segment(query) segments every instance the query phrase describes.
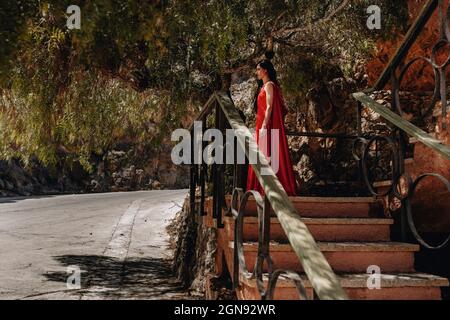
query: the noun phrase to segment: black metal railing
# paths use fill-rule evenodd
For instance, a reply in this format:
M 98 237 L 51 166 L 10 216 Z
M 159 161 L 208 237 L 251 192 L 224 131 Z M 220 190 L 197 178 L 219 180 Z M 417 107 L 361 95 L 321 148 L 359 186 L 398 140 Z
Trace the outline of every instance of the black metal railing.
M 246 163 L 238 163 L 235 151 L 233 162 L 233 189 L 230 206 L 226 206 L 224 190 L 225 186 L 224 179 L 226 156 L 224 143 L 221 163 L 214 162 L 209 165 L 202 161 L 195 163 L 195 156 L 191 154 L 190 209 L 192 213 L 202 216 L 206 214 L 204 210 L 205 194 L 205 177 L 209 166 L 212 186 L 212 214 L 217 228 L 223 228 L 223 215 L 225 211 L 234 218 L 235 227 L 234 248 L 233 283 L 235 287 L 239 287 L 243 282 L 250 282 L 256 285 L 262 299 L 272 299 L 280 276 L 286 280 L 294 283 L 299 292 L 299 296 L 304 299 L 316 297 L 320 299 L 346 299 L 347 297 L 338 280 L 300 216 L 270 166 L 266 157 L 258 148 L 256 142 L 233 103 L 228 93 L 221 91 L 214 93 L 205 105 L 196 119 L 204 124 L 208 124 L 208 117 L 213 119 L 207 129 L 205 125 L 202 130 L 211 129 L 219 129 L 222 133 L 227 127 L 234 131 L 236 141 L 235 148 L 240 147 L 245 154 L 247 164 L 251 165 L 265 193 L 263 198 L 259 192 L 252 190 L 245 191 L 245 180 L 239 179 L 238 170 L 242 170 Z M 291 246 L 302 264 L 305 274 L 303 278 L 297 273 L 287 270 L 274 270 L 270 256 L 270 216 L 273 211 L 285 232 Z M 243 227 L 247 204 L 250 198 L 256 200 L 259 228 L 258 249 L 256 263 L 252 273 L 247 270 L 243 246 Z M 191 150 L 194 150 L 195 122 L 189 128 L 191 135 Z M 306 296 L 305 281 L 307 279 L 313 291 L 313 296 Z M 257 163 L 249 163 L 249 156 L 253 151 L 256 156 Z M 200 188 L 200 204 L 196 206 L 196 190 Z M 263 265 L 267 264 L 267 272 L 263 272 Z M 260 174 L 264 170 L 266 174 Z
M 362 139 L 369 140 L 376 138 L 376 135 L 372 134 L 363 134 L 361 131 L 358 135 L 358 127 L 360 122 L 359 120 L 355 122 L 354 134 L 348 133 L 333 133 L 311 132 L 293 132 L 287 131 L 285 136 L 304 137 L 322 139 L 330 139 L 344 141 L 350 141 L 353 148 L 349 149 L 347 153 L 341 150 L 336 153 L 340 153 L 340 158 L 347 157 L 344 162 L 348 165 L 356 159 L 354 167 L 350 166 L 336 170 L 324 170 L 327 171 L 339 171 L 335 174 L 342 175 L 343 169 L 347 171 L 352 170 L 351 174 L 352 180 L 348 180 L 342 181 L 325 176 L 315 173 L 319 176 L 315 179 L 320 179 L 325 187 L 319 190 L 320 195 L 329 194 L 331 193 L 334 196 L 347 196 L 351 195 L 358 196 L 370 196 L 372 194 L 366 186 L 366 179 L 362 173 L 363 169 L 363 166 L 354 151 L 356 143 Z M 337 186 L 342 191 L 337 194 L 334 190 L 331 192 L 326 188 L 331 185 Z M 378 144 L 376 144 L 374 150 L 375 157 L 378 157 L 382 151 Z M 333 158 L 328 162 L 335 164 L 340 160 Z M 350 190 L 343 187 L 345 186 L 354 188 Z M 308 195 L 312 193 L 310 190 L 307 191 Z
M 445 1 L 439 0 L 428 0 L 408 32 L 404 40 L 373 87 L 365 91 L 352 94 L 353 98 L 358 102 L 358 119 L 361 121 L 361 111 L 363 107 L 367 107 L 379 114 L 393 126 L 390 135 L 378 135 L 374 138 L 368 140 L 362 137 L 361 122 L 358 125 L 359 147 L 355 147 L 354 154 L 357 161 L 361 163 L 362 174 L 368 189 L 374 196 L 387 196 L 394 201 L 401 201 L 401 228 L 402 240 L 406 241 L 408 229 L 419 243 L 427 249 L 440 249 L 449 244 L 450 234 L 440 245 L 434 246 L 426 242 L 418 232 L 413 217 L 411 204 L 418 184 L 427 177 L 433 177 L 441 181 L 450 193 L 450 183 L 446 178 L 437 173 L 424 173 L 413 179 L 410 174 L 405 171 L 406 150 L 409 143 L 409 137 L 415 138 L 433 151 L 450 161 L 450 148 L 411 123 L 404 118 L 400 98 L 400 94 L 402 83 L 408 71 L 415 64 L 421 62 L 433 67 L 435 86 L 431 103 L 427 110 L 432 110 L 439 100 L 441 107 L 441 126 L 444 131 L 447 127 L 446 118 L 448 106 L 446 77 L 447 67 L 450 63 L 450 54 L 443 63 L 438 63 L 437 55 L 440 49 L 450 44 L 449 15 L 450 5 L 445 6 Z M 392 170 L 390 187 L 380 194 L 369 179 L 369 169 L 367 163 L 367 159 L 371 145 L 378 140 L 386 141 L 391 157 Z M 432 48 L 429 57 L 421 56 L 413 57 L 406 61 L 410 49 L 421 33 L 427 23 L 436 11 L 439 18 L 439 27 L 440 33 L 439 38 Z M 384 88 L 391 80 L 391 110 L 375 101 L 367 95 Z
M 406 151 L 410 136 L 414 137 L 434 151 L 450 160 L 450 148 L 446 146 L 403 118 L 399 96 L 401 85 L 406 73 L 411 66 L 419 61 L 423 61 L 432 66 L 435 74 L 435 87 L 431 108 L 440 100 L 442 107 L 442 128 L 446 128 L 445 117 L 447 110 L 446 68 L 450 63 L 450 56 L 443 64 L 437 64 L 436 57 L 438 49 L 450 43 L 450 33 L 447 21 L 447 11 L 442 0 L 429 0 L 424 7 L 407 34 L 403 42 L 373 87 L 365 91 L 351 94 L 357 102 L 356 111 L 356 134 L 348 134 L 302 132 L 298 133 L 286 132 L 287 135 L 353 140 L 351 153 L 357 165 L 362 187 L 374 196 L 400 200 L 401 206 L 401 233 L 404 241 L 408 228 L 421 245 L 429 249 L 441 249 L 450 243 L 450 236 L 438 246 L 432 246 L 421 237 L 415 225 L 412 214 L 411 203 L 418 183 L 427 177 L 438 178 L 450 192 L 450 182 L 438 173 L 425 173 L 418 176 L 415 180 L 405 172 Z M 264 198 L 257 192 L 252 190 L 245 192 L 245 181 L 240 173 L 246 171 L 245 165 L 233 164 L 233 188 L 230 206 L 226 206 L 224 188 L 224 164 L 191 164 L 191 178 L 190 182 L 191 210 L 201 216 L 205 215 L 205 185 L 207 181 L 212 182 L 213 217 L 218 228 L 223 227 L 223 211 L 235 218 L 235 249 L 233 278 L 235 286 L 239 286 L 243 281 L 255 281 L 262 298 L 272 299 L 278 279 L 282 275 L 290 281 L 294 282 L 301 298 L 307 298 L 303 277 L 288 270 L 273 270 L 269 247 L 270 236 L 270 212 L 275 213 L 287 235 L 290 243 L 300 260 L 317 297 L 321 299 L 337 298 L 342 299 L 347 298 L 338 281 L 288 197 L 275 175 L 263 178 L 259 173 L 261 168 L 269 165 L 263 156 L 258 158 L 258 164 L 251 164 L 266 194 Z M 208 116 L 215 116 L 210 127 L 223 131 L 228 127 L 237 132 L 238 143 L 245 151 L 247 156 L 250 149 L 257 152 L 257 146 L 243 122 L 228 93 L 216 91 L 209 99 L 196 119 L 203 122 L 203 133 L 207 128 Z M 247 202 L 251 197 L 256 201 L 259 225 L 259 234 L 257 260 L 253 272 L 249 272 L 246 267 L 243 245 L 243 224 Z M 430 58 L 416 57 L 402 66 L 412 45 L 436 9 L 440 18 L 440 38 L 433 48 Z M 362 131 L 362 111 L 365 106 L 376 112 L 393 125 L 390 135 Z M 385 87 L 391 79 L 392 111 L 376 102 L 367 95 Z M 389 176 L 391 182 L 387 190 L 381 192 L 373 185 L 376 167 L 383 170 L 383 175 Z M 200 187 L 200 202 L 197 210 L 195 205 L 196 187 Z M 263 268 L 264 262 L 267 266 L 267 284 L 265 287 Z M 194 137 L 193 124 L 190 128 L 193 141 Z M 371 168 L 370 161 L 375 161 L 375 167 Z M 299 243 L 299 233 L 304 240 Z M 382 144 L 387 146 L 388 150 L 383 150 Z M 381 165 L 376 164 L 380 160 L 385 162 Z

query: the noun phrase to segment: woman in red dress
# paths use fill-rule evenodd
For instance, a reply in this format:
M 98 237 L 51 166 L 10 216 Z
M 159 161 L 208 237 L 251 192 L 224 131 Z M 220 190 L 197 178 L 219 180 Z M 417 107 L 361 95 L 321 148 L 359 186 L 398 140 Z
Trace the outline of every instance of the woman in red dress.
M 257 96 L 255 100 L 256 116 L 255 139 L 260 149 L 267 157 L 271 157 L 271 129 L 278 129 L 278 137 L 277 146 L 274 151 L 278 153 L 278 160 L 279 166 L 276 175 L 284 188 L 288 196 L 296 196 L 294 174 L 290 158 L 287 140 L 285 133 L 284 120 L 287 111 L 278 81 L 277 82 L 276 72 L 272 64 L 269 60 L 263 60 L 257 64 L 256 71 L 259 86 L 258 87 Z M 250 164 L 249 166 L 247 180 L 247 190 L 256 190 L 263 196 L 264 192 Z M 262 134 L 267 134 L 266 150 L 261 150 L 260 139 L 260 129 Z

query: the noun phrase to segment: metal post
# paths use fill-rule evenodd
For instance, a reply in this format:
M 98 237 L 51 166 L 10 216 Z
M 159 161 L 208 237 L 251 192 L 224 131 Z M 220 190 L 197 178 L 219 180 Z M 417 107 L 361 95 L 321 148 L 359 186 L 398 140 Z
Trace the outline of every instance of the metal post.
M 193 153 L 194 147 L 194 132 L 195 131 L 191 130 L 191 154 L 190 175 L 190 212 L 192 215 L 195 211 L 195 189 L 196 185 L 195 176 L 194 151 Z
M 406 203 L 410 201 L 410 199 L 408 198 L 402 200 L 400 222 L 400 230 L 401 240 L 402 242 L 406 242 L 408 241 L 407 236 L 407 232 L 408 228 L 407 223 L 407 212 L 406 210 L 408 203 Z
M 358 101 L 357 104 L 357 120 L 356 118 L 357 124 L 357 133 L 358 137 L 361 137 L 362 135 L 362 107 L 362 103 Z
M 217 167 L 218 172 L 217 199 L 217 210 L 218 210 L 217 214 L 216 227 L 219 228 L 223 228 L 224 226 L 222 219 L 222 214 L 224 203 L 224 175 L 225 165 L 220 163 Z M 219 105 L 217 104 L 216 112 L 218 116 L 217 118 L 218 122 L 218 128 L 223 134 L 224 122 L 224 116 L 222 111 Z M 225 151 L 223 149 L 222 156 L 222 162 L 223 164 L 223 156 L 225 155 Z
M 264 209 L 262 237 L 263 236 L 262 242 L 263 240 L 263 252 L 268 258 L 269 256 L 270 250 L 269 252 L 270 236 L 270 222 L 272 209 L 269 201 L 267 197 L 268 196 L 264 196 Z
M 204 158 L 202 157 L 200 167 L 201 165 L 200 180 L 201 193 L 200 206 L 200 216 L 205 216 L 206 214 L 205 209 L 204 211 L 205 193 L 205 175 L 207 172 L 207 165 L 203 159 Z M 202 138 L 206 130 L 206 118 L 207 116 L 205 115 L 202 120 Z M 202 156 L 203 156 L 203 150 L 204 150 L 206 146 L 206 142 L 202 140 Z
M 358 139 L 362 137 L 362 107 L 363 109 L 362 103 L 358 101 L 357 104 L 357 120 L 356 118 L 357 123 L 356 126 Z M 361 154 L 361 159 L 357 161 L 358 163 L 358 176 L 360 188 L 361 191 L 366 189 L 363 177 L 362 155 Z
M 218 200 L 218 195 L 217 197 L 219 187 L 218 184 L 218 172 L 217 168 L 218 166 L 214 161 L 212 164 L 212 174 L 213 194 L 213 212 L 212 210 L 213 215 L 213 219 L 217 219 L 218 208 L 217 204 Z M 218 111 L 219 107 L 216 101 L 215 104 L 215 116 L 214 127 L 217 128 L 218 122 Z M 215 151 L 214 149 L 214 155 L 213 155 L 215 158 Z
M 439 84 L 440 82 L 440 94 L 441 98 L 442 116 L 442 129 L 445 130 L 447 129 L 446 117 L 447 115 L 447 98 L 446 77 L 446 69 L 444 68 L 439 70 L 439 75 L 440 79 Z

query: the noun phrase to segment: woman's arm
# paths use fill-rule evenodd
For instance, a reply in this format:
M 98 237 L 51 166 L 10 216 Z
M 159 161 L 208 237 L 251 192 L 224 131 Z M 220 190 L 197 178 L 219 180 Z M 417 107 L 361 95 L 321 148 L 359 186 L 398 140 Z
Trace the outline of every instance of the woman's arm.
M 269 122 L 271 116 L 273 104 L 273 84 L 271 83 L 266 83 L 265 87 L 266 95 L 266 106 L 267 106 L 264 119 L 262 126 L 262 129 L 266 129 L 267 125 Z

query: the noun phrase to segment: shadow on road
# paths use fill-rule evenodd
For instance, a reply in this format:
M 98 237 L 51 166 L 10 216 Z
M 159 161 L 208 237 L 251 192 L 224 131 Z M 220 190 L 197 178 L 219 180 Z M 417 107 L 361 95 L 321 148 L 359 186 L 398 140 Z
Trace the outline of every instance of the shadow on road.
M 64 266 L 76 266 L 80 268 L 81 272 L 81 290 L 74 290 L 73 294 L 84 298 L 103 299 L 192 299 L 173 275 L 171 268 L 170 261 L 153 258 L 129 258 L 124 262 L 120 260 L 109 257 L 93 255 L 66 255 L 53 257 Z M 44 275 L 48 281 L 62 282 L 66 283 L 69 274 L 65 272 L 49 272 Z

